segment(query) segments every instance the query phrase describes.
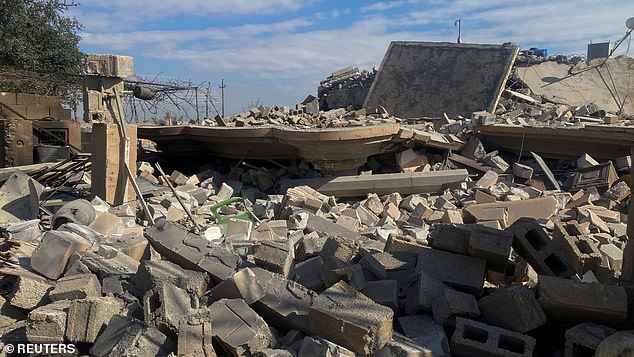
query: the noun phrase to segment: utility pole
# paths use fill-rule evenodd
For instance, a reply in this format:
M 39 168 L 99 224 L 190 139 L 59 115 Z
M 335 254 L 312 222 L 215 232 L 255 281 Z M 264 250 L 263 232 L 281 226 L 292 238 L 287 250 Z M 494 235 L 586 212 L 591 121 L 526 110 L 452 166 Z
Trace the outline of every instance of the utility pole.
M 221 90 L 221 115 L 223 119 L 225 116 L 225 99 L 224 90 L 226 86 L 224 84 L 224 79 L 222 79 L 220 88 Z
M 199 108 L 198 91 L 199 87 L 195 87 L 195 91 L 196 111 L 197 123 L 199 124 L 201 123 L 200 118 Z
M 458 28 L 458 34 L 457 43 L 460 44 L 461 42 L 461 19 L 457 19 L 459 20 L 456 20 L 454 26 L 457 26 Z
M 209 81 L 206 93 L 205 110 L 205 118 L 208 119 L 209 119 L 209 108 L 210 94 L 210 90 L 211 84 Z

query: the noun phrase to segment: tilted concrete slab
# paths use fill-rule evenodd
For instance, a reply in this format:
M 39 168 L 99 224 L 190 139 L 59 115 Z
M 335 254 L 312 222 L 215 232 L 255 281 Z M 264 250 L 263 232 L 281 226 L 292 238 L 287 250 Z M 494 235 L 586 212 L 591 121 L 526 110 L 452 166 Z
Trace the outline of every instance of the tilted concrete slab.
M 494 111 L 519 49 L 516 45 L 493 45 L 395 41 L 391 43 L 364 103 L 364 107 L 385 107 L 389 113 L 399 117 L 408 118 L 424 116 L 440 117 L 444 113 L 453 117 L 458 115 L 471 116 L 472 112 L 486 110 L 490 112 Z

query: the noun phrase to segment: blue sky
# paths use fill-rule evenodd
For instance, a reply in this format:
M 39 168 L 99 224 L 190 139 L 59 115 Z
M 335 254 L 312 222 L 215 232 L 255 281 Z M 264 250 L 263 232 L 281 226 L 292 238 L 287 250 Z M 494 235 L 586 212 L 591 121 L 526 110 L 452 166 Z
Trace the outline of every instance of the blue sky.
M 223 1 L 181 0 L 82 0 L 80 5 L 69 10 L 83 25 L 81 48 L 84 52 L 121 54 L 135 57 L 135 73 L 151 78 L 160 74 L 158 80 L 181 79 L 199 83 L 210 80 L 218 97 L 220 80 L 225 79 L 227 113 L 242 111 L 256 101 L 268 105 L 294 105 L 310 94 L 316 95 L 318 83 L 332 72 L 347 66 L 369 69 L 379 65 L 391 40 L 443 41 L 454 42 L 457 36 L 456 19 L 462 18 L 462 39 L 464 43 L 517 43 L 523 49 L 534 47 L 547 47 L 550 53 L 585 54 L 587 43 L 616 40 L 625 34 L 625 20 L 634 14 L 634 0 L 576 1 L 532 0 L 487 0 L 483 1 L 439 0 L 347 1 L 321 0 L 227 0 Z M 622 45 L 620 53 L 626 53 L 627 42 Z

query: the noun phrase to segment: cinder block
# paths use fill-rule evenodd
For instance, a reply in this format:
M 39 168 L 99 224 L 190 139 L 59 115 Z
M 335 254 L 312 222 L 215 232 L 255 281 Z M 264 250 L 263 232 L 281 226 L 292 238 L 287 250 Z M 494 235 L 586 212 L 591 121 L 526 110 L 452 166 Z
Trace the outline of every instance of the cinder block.
M 421 346 L 431 351 L 433 357 L 438 356 L 449 357 L 449 342 L 444 329 L 441 325 L 434 321 L 433 316 L 428 314 L 419 314 L 400 317 L 397 322 L 398 329 Z
M 318 335 L 343 346 L 354 352 L 366 355 L 372 354 L 385 346 L 392 337 L 392 328 L 393 312 L 390 308 L 377 304 L 344 282 L 339 282 L 320 294 L 321 299 L 311 306 L 309 316 L 311 333 Z
M 29 342 L 34 343 L 63 343 L 65 337 L 67 322 L 67 315 L 70 305 L 70 301 L 66 300 L 62 300 L 38 308 L 31 311 L 28 315 L 26 330 L 26 336 Z
M 198 296 L 202 296 L 207 290 L 209 277 L 205 273 L 191 270 L 184 269 L 175 264 L 165 260 L 153 261 L 147 260 L 143 260 L 140 265 L 136 273 L 132 276 L 130 281 L 142 292 L 146 292 L 163 283 L 170 284 L 183 289 Z
M 123 301 L 115 298 L 107 297 L 91 297 L 86 299 L 82 299 L 71 301 L 68 313 L 68 322 L 66 332 L 66 339 L 71 342 L 78 343 L 94 343 L 100 333 L 106 326 L 114 314 L 120 313 L 124 306 Z
M 96 75 L 104 77 L 117 77 L 122 78 L 134 76 L 134 62 L 133 57 L 117 55 L 99 54 L 88 54 L 86 58 L 86 72 L 92 75 Z
M 411 278 L 407 294 L 405 310 L 407 314 L 414 314 L 423 311 L 428 312 L 432 311 L 432 299 L 446 287 L 441 281 L 431 276 L 424 272 L 420 272 Z
M 481 259 L 434 249 L 427 248 L 422 250 L 419 254 L 416 268 L 416 272 L 423 272 L 434 278 L 439 280 L 450 286 L 463 291 L 468 292 L 476 296 L 480 296 L 482 292 L 486 270 L 486 261 Z
M 565 279 L 540 275 L 538 279 L 538 300 L 544 311 L 549 321 L 557 321 L 571 323 L 590 322 L 612 324 L 617 324 L 626 320 L 628 308 L 626 289 L 621 286 L 610 286 L 597 283 L 583 283 Z
M 358 262 L 361 266 L 367 269 L 379 279 L 386 279 L 390 272 L 406 270 L 414 270 L 416 266 L 417 256 L 415 253 L 403 252 L 390 253 L 384 252 L 377 252 L 379 253 L 367 254 Z
M 507 266 L 511 251 L 513 240 L 513 234 L 502 230 L 483 226 L 478 224 L 471 227 L 471 236 L 469 242 L 469 255 L 486 260 L 488 268 L 500 272 L 504 272 Z
M 214 338 L 228 355 L 235 356 L 254 354 L 270 346 L 273 339 L 272 333 L 266 322 L 241 299 L 223 299 L 216 302 L 209 307 L 212 321 L 222 321 L 222 323 L 214 324 L 213 329 Z
M 537 301 L 533 290 L 520 286 L 514 286 L 507 288 L 500 288 L 491 294 L 480 299 L 478 303 L 481 313 L 480 320 L 485 323 L 518 332 L 523 333 L 530 331 L 546 323 L 546 316 L 541 306 Z
M 289 247 L 288 242 L 260 241 L 260 245 L 255 247 L 254 259 L 257 265 L 276 273 L 283 275 L 284 277 L 288 277 L 294 265 L 293 254 L 293 250 Z
M 31 256 L 31 267 L 38 272 L 50 279 L 56 280 L 60 277 L 66 268 L 69 259 L 73 253 L 89 249 L 93 243 L 73 233 L 57 231 L 47 231 L 44 235 L 40 243 Z
M 29 310 L 33 309 L 48 302 L 49 298 L 48 294 L 52 287 L 50 284 L 43 280 L 38 280 L 25 276 L 18 276 L 14 289 L 10 296 L 10 305 L 16 307 Z
M 329 237 L 324 244 L 320 255 L 324 263 L 328 257 L 333 256 L 338 258 L 345 262 L 349 262 L 357 256 L 358 248 L 354 241 L 351 241 L 343 237 L 337 236 Z
M 309 334 L 309 310 L 310 306 L 319 296 L 313 291 L 309 290 L 300 284 L 287 279 L 280 275 L 271 272 L 262 268 L 256 267 L 250 269 L 255 273 L 259 282 L 264 289 L 265 295 L 251 306 L 270 323 L 285 329 L 296 329 Z
M 603 340 L 617 332 L 615 329 L 605 326 L 592 323 L 582 323 L 565 331 L 565 336 L 566 340 L 565 344 L 564 357 L 591 356 L 596 356 L 596 350 Z
M 175 348 L 175 343 L 158 330 L 145 324 L 141 321 L 134 318 L 118 315 L 114 315 L 108 323 L 106 328 L 97 338 L 95 342 L 89 351 L 91 356 L 103 357 L 112 356 L 166 356 L 172 352 Z
M 231 299 L 241 298 L 249 305 L 257 301 L 264 296 L 264 291 L 252 269 L 246 268 L 235 273 L 231 278 L 224 281 L 213 287 L 210 292 L 213 302 L 224 298 Z
M 364 287 L 361 291 L 362 293 L 373 301 L 377 303 L 390 308 L 394 311 L 395 315 L 398 314 L 398 283 L 394 280 L 382 280 L 378 281 L 373 281 L 365 282 Z
M 560 250 L 568 259 L 572 264 L 575 271 L 580 276 L 589 270 L 593 270 L 597 267 L 601 265 L 601 255 L 595 243 L 582 234 L 583 230 L 575 220 L 568 222 L 556 222 L 553 229 L 552 242 L 553 246 Z
M 309 289 L 316 291 L 320 291 L 324 288 L 324 284 L 321 278 L 321 270 L 324 263 L 320 256 L 316 256 L 297 264 L 293 273 L 294 277 L 293 280 L 299 283 Z
M 416 241 L 414 238 L 392 234 L 391 233 L 387 240 L 384 250 L 386 252 L 394 253 L 397 252 L 404 252 L 419 253 L 425 246 Z
M 143 298 L 144 321 L 152 326 L 156 327 L 160 331 L 166 334 L 178 332 L 178 328 L 181 318 L 193 312 L 192 299 L 186 290 L 167 284 L 161 284 L 152 290 L 147 292 Z
M 184 317 L 179 324 L 177 347 L 178 356 L 189 356 L 216 357 L 216 353 L 213 346 L 213 333 L 211 317 L 209 313 L 201 313 Z
M 506 230 L 514 234 L 513 249 L 527 261 L 538 274 L 567 278 L 575 274 L 573 267 L 566 257 L 553 246 L 551 246 L 551 240 L 548 235 L 535 219 L 529 218 L 520 218 Z
M 533 355 L 536 342 L 534 338 L 497 327 L 490 326 L 482 323 L 458 317 L 456 320 L 456 328 L 451 340 L 451 350 L 452 356 L 465 357 L 517 357 L 522 356 L 529 357 Z
M 90 297 L 101 297 L 101 285 L 98 278 L 93 274 L 80 274 L 78 275 L 73 275 L 64 277 L 58 280 L 54 289 L 50 293 L 50 297 L 52 301 L 83 299 Z
M 466 317 L 476 317 L 480 315 L 480 311 L 476 300 L 473 295 L 463 293 L 447 287 L 444 287 L 432 300 L 432 311 L 435 321 L 445 326 L 451 327 L 455 325 L 455 318 L 459 316 Z
M 431 247 L 433 248 L 464 255 L 468 254 L 469 244 L 471 233 L 470 229 L 466 226 L 462 225 L 442 224 L 435 224 L 431 227 L 429 238 Z

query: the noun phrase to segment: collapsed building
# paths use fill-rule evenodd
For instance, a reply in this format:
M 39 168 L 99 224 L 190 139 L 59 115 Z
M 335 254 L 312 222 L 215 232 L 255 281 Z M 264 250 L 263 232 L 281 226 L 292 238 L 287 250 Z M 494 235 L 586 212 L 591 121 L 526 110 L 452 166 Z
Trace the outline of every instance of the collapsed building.
M 559 91 L 556 97 L 516 61 L 519 49 L 510 43 L 501 46 L 396 42 L 391 45 L 380 68 L 370 76 L 349 67 L 321 83 L 319 99 L 311 96 L 294 108 L 261 106 L 228 118 L 206 119 L 201 125 L 147 126 L 127 125 L 121 105 L 122 78 L 132 73 L 131 58 L 99 55 L 89 57 L 84 104 L 92 125 L 90 166 L 82 165 L 76 157 L 62 162 L 0 169 L 0 224 L 2 231 L 1 343 L 71 343 L 78 347 L 74 355 L 297 356 L 602 356 L 631 348 L 634 341 L 634 246 L 627 241 L 633 234 L 631 199 L 634 128 L 627 103 L 632 87 L 618 89 L 624 99 L 614 108 L 603 102 L 576 102 Z M 604 61 L 609 66 L 630 66 L 629 57 Z M 549 84 L 570 80 L 565 73 L 555 79 L 539 78 Z M 595 75 L 599 66 L 577 76 Z M 535 66 L 553 66 L 541 60 Z

